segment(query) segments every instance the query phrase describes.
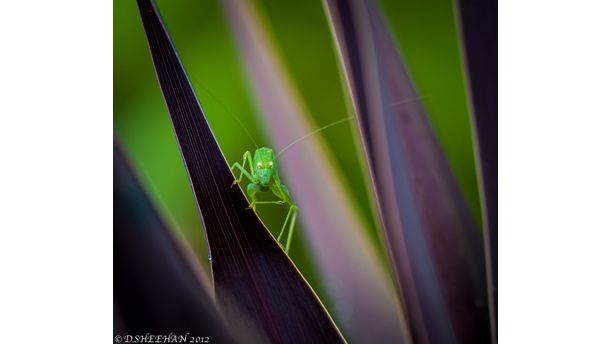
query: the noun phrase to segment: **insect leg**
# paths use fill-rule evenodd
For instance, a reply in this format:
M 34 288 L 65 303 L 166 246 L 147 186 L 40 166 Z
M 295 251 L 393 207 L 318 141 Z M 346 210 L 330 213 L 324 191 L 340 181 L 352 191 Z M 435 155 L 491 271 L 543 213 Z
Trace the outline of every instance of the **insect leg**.
M 294 213 L 292 214 L 290 222 L 288 235 L 286 243 L 285 248 L 286 253 L 289 253 L 289 251 L 292 239 L 294 229 L 298 211 L 297 207 L 295 205 L 290 208 L 290 212 Z
M 290 208 L 280 233 L 277 238 L 277 242 L 281 238 L 287 227 L 289 228 L 286 243 L 283 247 L 288 254 L 294 230 L 298 209 L 290 196 L 287 188 L 284 184 L 280 183 L 280 179 L 275 179 L 276 187 L 271 190 L 285 203 L 290 204 Z
M 242 165 L 236 162 L 231 167 L 231 169 L 237 168 L 240 172 L 239 178 L 234 180 L 232 184 L 232 186 L 241 182 L 242 180 L 242 176 L 245 174 L 251 183 L 253 180 L 252 174 L 253 172 L 253 166 L 252 159 L 251 155 L 249 151 L 246 151 L 243 155 L 243 161 Z M 247 161 L 249 162 L 249 166 L 251 173 L 245 170 L 245 166 Z
M 250 200 L 249 206 L 247 209 L 251 208 L 251 209 L 255 210 L 256 208 L 256 204 L 260 203 L 258 202 L 257 202 L 255 197 L 256 193 L 260 192 L 261 188 L 259 184 L 251 183 L 249 183 L 247 187 L 247 192 L 249 196 Z
M 287 203 L 284 201 L 256 201 L 256 204 L 272 204 L 281 205 Z
M 289 231 L 287 237 L 286 244 L 284 245 L 284 249 L 288 254 L 290 246 L 297 217 L 297 208 L 294 204 L 290 208 L 280 233 L 277 238 L 279 242 L 288 224 L 289 224 Z
M 278 236 L 277 235 L 277 240 L 278 242 L 281 238 L 285 230 L 286 226 L 290 219 L 292 211 L 291 212 L 291 207 L 289 211 L 287 214 L 286 218 L 284 222 L 281 230 Z

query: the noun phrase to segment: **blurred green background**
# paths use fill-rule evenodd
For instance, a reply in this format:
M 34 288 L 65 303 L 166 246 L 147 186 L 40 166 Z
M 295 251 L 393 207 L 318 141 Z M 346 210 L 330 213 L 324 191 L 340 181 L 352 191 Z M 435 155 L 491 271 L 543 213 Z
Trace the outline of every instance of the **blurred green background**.
M 173 130 L 155 74 L 135 1 L 114 0 L 114 112 L 115 134 L 125 148 L 156 204 L 179 237 L 190 246 L 205 268 L 209 269 L 205 236 Z M 477 220 L 481 221 L 468 107 L 453 2 L 449 0 L 423 1 L 384 1 L 380 3 L 425 104 L 472 212 Z M 256 106 L 236 43 L 226 22 L 221 2 L 204 0 L 157 0 L 159 8 L 194 86 L 219 143 L 229 162 L 241 161 L 244 151 L 256 149 L 238 121 L 242 123 L 260 145 L 270 145 L 265 125 Z M 298 89 L 313 123 L 320 127 L 350 115 L 343 89 L 344 80 L 339 73 L 335 49 L 322 2 L 318 0 L 298 1 L 263 0 L 256 2 L 265 18 L 271 35 L 276 42 L 285 66 Z M 368 234 L 386 261 L 384 246 L 373 211 L 367 176 L 362 169 L 362 154 L 348 124 L 341 124 L 319 134 L 328 145 L 342 174 L 345 184 L 367 223 Z M 298 224 L 292 247 L 291 258 L 326 304 L 326 297 L 305 238 Z M 281 227 L 287 210 L 260 207 L 262 218 L 274 233 Z M 282 180 L 282 160 L 279 168 Z

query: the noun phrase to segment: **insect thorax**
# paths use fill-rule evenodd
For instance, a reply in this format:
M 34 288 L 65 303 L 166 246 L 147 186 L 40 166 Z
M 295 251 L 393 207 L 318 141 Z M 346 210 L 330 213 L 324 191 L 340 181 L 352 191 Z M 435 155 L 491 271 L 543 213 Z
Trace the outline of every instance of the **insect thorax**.
M 269 148 L 265 147 L 261 147 L 256 150 L 253 157 L 254 170 L 253 177 L 260 185 L 264 186 L 268 186 L 272 182 L 274 177 L 277 176 L 277 163 L 275 155 L 273 150 Z

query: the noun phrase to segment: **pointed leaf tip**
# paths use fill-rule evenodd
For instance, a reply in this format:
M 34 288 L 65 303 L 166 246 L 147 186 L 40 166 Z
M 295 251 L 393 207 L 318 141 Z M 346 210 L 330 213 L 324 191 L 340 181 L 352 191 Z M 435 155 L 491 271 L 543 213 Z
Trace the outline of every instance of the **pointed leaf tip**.
M 201 213 L 210 248 L 217 301 L 226 315 L 238 329 L 242 327 L 261 331 L 267 341 L 278 343 L 343 343 L 344 339 L 313 291 L 253 211 L 248 209 L 248 202 L 239 187 L 231 187 L 234 178 L 207 121 L 190 82 L 154 2 L 150 0 L 137 0 L 160 86 L 162 90 L 190 179 L 194 194 Z

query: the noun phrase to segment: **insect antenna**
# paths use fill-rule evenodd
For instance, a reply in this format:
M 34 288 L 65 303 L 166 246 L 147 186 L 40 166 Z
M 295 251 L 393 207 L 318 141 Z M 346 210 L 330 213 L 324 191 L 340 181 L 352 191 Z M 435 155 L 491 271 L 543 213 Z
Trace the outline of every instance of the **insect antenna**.
M 387 104 L 387 107 L 390 108 L 395 106 L 413 102 L 426 98 L 428 96 L 416 96 L 418 97 L 404 99 Z
M 278 158 L 281 154 L 292 146 L 300 142 L 305 139 L 309 138 L 309 137 L 318 133 L 335 125 L 354 119 L 354 116 L 350 116 L 334 122 L 333 122 L 313 131 L 310 133 L 299 138 L 283 148 L 276 155 Z
M 203 90 L 214 100 L 224 108 L 226 112 L 232 116 L 238 123 L 245 132 L 249 138 L 258 149 L 260 147 L 259 146 L 255 140 L 241 120 L 231 112 L 227 106 L 222 102 L 210 91 L 196 80 L 195 82 L 196 86 L 197 86 Z

